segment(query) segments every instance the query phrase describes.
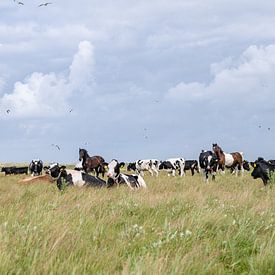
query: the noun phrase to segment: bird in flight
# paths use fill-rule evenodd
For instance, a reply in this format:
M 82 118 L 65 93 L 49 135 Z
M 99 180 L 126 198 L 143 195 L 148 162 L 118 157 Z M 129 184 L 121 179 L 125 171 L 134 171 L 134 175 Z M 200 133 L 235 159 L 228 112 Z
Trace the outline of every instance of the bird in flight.
M 18 2 L 19 5 L 24 5 L 24 3 L 22 2 Z
M 59 150 L 60 150 L 60 147 L 58 145 L 54 144 L 51 145 L 54 146 Z
M 50 2 L 45 2 L 47 3 L 41 3 L 38 7 L 46 6 L 45 7 L 48 5 L 53 4 Z
M 8 109 L 6 111 L 8 115 L 10 113 L 10 109 Z
M 72 107 L 69 111 L 71 113 L 73 111 Z
M 269 132 L 270 131 L 270 127 L 268 127 Z

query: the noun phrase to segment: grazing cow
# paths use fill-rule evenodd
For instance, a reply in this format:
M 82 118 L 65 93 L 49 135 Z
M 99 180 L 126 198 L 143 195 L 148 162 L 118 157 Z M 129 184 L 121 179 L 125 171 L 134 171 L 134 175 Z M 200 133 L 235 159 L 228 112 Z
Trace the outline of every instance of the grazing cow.
M 243 170 L 250 171 L 250 166 L 248 161 L 244 160 L 242 164 L 242 168 L 240 165 L 237 165 L 237 167 L 234 166 L 230 167 L 231 172 L 232 174 L 236 172 L 236 167 L 238 170 L 239 171 L 241 171 L 243 167 Z
M 51 177 L 57 181 L 57 185 L 58 189 L 62 190 L 62 186 L 63 182 L 66 186 L 72 185 L 80 187 L 84 186 L 95 187 L 107 187 L 107 183 L 103 180 L 101 179 L 88 174 L 82 171 L 78 171 L 69 169 L 66 169 L 66 166 L 62 166 L 60 167 L 58 163 L 54 163 L 47 167 L 45 168 L 47 169 L 46 173 L 50 174 Z
M 1 172 L 3 172 L 6 174 L 4 175 L 20 174 L 28 174 L 28 167 L 18 167 L 12 166 L 14 167 L 2 167 Z
M 250 163 L 253 168 L 254 168 L 251 174 L 251 175 L 254 179 L 261 178 L 265 186 L 267 185 L 270 180 L 271 176 L 271 175 L 275 170 L 275 165 L 270 163 L 270 162 L 263 159 L 263 158 L 259 158 L 254 162 L 252 162 Z
M 38 159 L 35 159 L 34 161 L 33 159 L 29 165 L 29 169 L 32 176 L 38 176 L 42 174 L 43 167 L 43 163 L 42 160 Z
M 130 175 L 121 173 L 120 170 L 121 167 L 124 167 L 125 163 L 121 162 L 120 164 L 117 160 L 113 159 L 108 165 L 108 173 L 107 171 L 108 183 L 109 185 L 120 184 L 125 184 L 125 183 L 132 189 L 137 189 L 141 187 L 145 188 L 147 187 L 145 182 L 141 175 L 137 174 Z
M 243 172 L 243 165 L 242 167 L 243 159 L 243 153 L 241 152 L 228 153 L 224 153 L 222 149 L 216 143 L 213 144 L 213 151 L 217 157 L 218 159 L 218 167 L 222 170 L 223 174 L 225 171 L 225 167 L 229 168 L 232 167 L 237 168 L 238 166 L 241 168 L 242 174 Z
M 168 175 L 169 177 L 171 173 L 174 177 L 177 170 L 179 171 L 179 175 L 182 177 L 184 174 L 185 160 L 182 158 L 171 158 L 161 162 L 159 166 L 159 170 L 166 170 L 168 171 Z
M 199 168 L 198 161 L 196 160 L 187 160 L 185 161 L 184 172 L 188 170 L 191 170 L 192 177 L 195 173 L 196 170 L 198 174 L 199 172 Z
M 202 169 L 205 176 L 206 183 L 207 181 L 208 183 L 209 172 L 212 176 L 212 180 L 215 180 L 215 176 L 217 171 L 218 163 L 218 159 L 216 155 L 211 151 L 205 151 L 203 149 L 199 156 L 199 160 L 200 168 Z
M 5 175 L 9 175 L 13 174 L 14 169 L 13 171 L 13 169 L 16 167 L 2 167 L 1 172 L 5 173 Z
M 273 165 L 275 165 L 275 160 L 268 160 L 269 163 Z
M 152 176 L 154 176 L 154 172 L 158 177 L 158 173 L 159 161 L 156 159 L 148 159 L 146 160 L 138 160 L 134 163 L 129 163 L 127 167 L 127 171 L 133 170 L 134 171 L 139 174 L 144 175 L 144 171 L 148 171 Z

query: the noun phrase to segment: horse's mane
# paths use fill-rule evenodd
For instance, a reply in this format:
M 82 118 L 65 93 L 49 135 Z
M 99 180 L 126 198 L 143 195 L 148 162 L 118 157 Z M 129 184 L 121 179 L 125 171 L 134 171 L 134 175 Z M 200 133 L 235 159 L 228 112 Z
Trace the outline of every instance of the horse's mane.
M 217 148 L 215 149 L 220 151 L 220 153 L 224 154 L 224 153 L 221 147 L 216 144 L 215 144 L 214 148 Z

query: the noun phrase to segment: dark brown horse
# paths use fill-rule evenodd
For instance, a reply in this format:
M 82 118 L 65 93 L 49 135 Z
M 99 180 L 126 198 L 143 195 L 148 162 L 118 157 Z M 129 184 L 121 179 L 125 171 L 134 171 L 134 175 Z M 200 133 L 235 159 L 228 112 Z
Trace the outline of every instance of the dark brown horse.
M 244 160 L 242 152 L 224 153 L 222 149 L 216 143 L 211 145 L 213 145 L 213 151 L 217 157 L 218 159 L 218 163 L 219 167 L 223 172 L 225 171 L 225 167 L 229 168 L 233 168 L 233 170 L 237 168 L 243 172 L 243 160 Z
M 100 173 L 102 174 L 102 177 L 104 177 L 105 171 L 106 173 L 105 167 L 107 164 L 102 156 L 94 156 L 90 157 L 87 151 L 87 150 L 79 148 L 79 161 L 82 161 L 82 166 L 84 170 L 86 173 L 93 172 L 95 171 L 97 178 Z

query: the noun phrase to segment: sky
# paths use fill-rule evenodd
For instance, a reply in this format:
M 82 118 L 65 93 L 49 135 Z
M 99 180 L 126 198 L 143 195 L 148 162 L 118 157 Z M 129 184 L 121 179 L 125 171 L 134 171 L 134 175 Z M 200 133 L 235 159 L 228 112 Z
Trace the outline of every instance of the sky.
M 28 162 L 37 157 L 47 162 L 78 162 L 78 148 L 86 148 L 90 155 L 102 155 L 107 162 L 114 158 L 123 161 L 133 161 L 137 159 L 181 157 L 188 159 L 197 159 L 202 149 L 212 150 L 212 143 L 218 143 L 226 153 L 241 151 L 247 160 L 253 160 L 260 156 L 270 159 L 275 159 L 275 16 L 275 2 L 271 0 L 262 1 L 250 0 L 229 1 L 225 0 L 119 0 L 115 1 L 83 0 L 74 1 L 54 0 L 46 7 L 38 7 L 42 0 L 22 0 L 23 6 L 12 0 L 0 0 L 0 162 Z

